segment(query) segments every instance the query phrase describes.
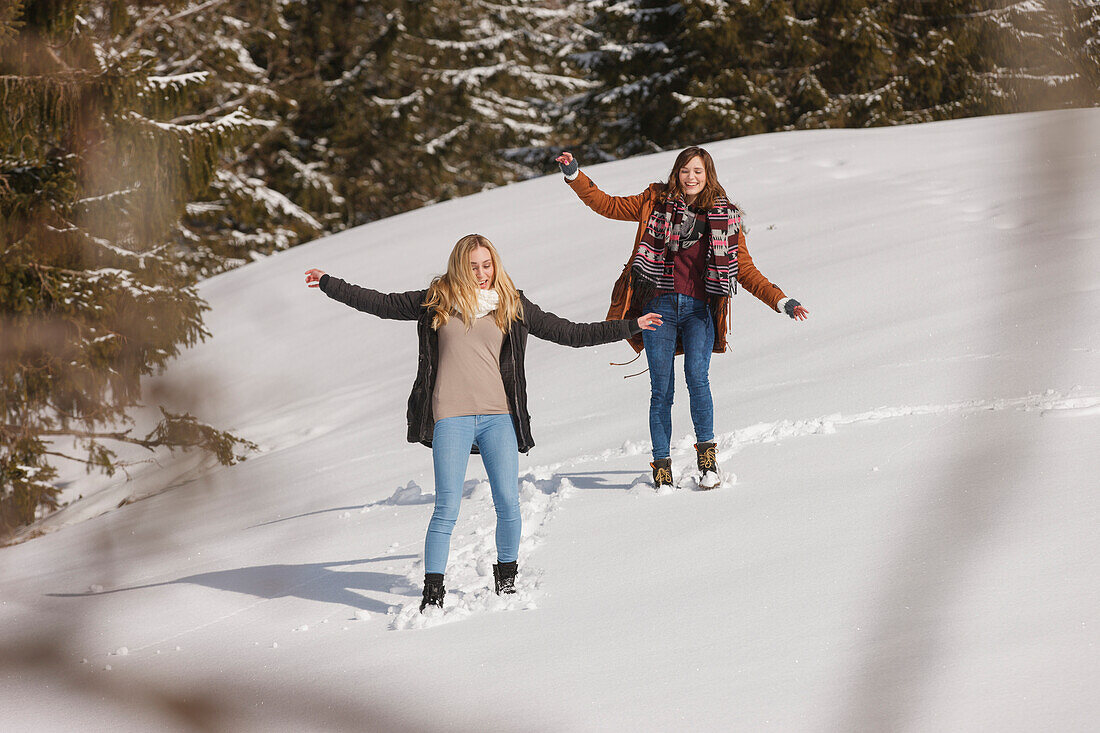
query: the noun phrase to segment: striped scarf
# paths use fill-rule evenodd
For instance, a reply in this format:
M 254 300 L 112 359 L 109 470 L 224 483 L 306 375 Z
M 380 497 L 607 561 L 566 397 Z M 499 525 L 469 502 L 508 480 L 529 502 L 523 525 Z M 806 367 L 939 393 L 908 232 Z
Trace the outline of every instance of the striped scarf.
M 633 274 L 635 279 L 658 290 L 674 291 L 673 261 L 675 253 L 680 249 L 679 239 L 681 226 L 687 207 L 682 196 L 655 204 L 642 237 L 638 244 L 633 262 Z M 738 234 L 742 224 L 741 211 L 720 196 L 706 214 L 710 228 L 710 238 L 706 269 L 704 275 L 704 288 L 709 295 L 728 296 L 733 292 L 738 272 L 737 251 Z

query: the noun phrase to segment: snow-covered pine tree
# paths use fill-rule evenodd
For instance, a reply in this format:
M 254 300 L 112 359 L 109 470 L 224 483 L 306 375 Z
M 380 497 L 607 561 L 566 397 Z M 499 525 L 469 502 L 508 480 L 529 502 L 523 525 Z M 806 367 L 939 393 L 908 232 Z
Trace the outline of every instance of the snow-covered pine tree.
M 228 464 L 244 442 L 185 415 L 162 410 L 163 420 L 145 436 L 135 435 L 126 412 L 141 401 L 141 377 L 161 369 L 179 351 L 203 338 L 202 314 L 205 307 L 173 252 L 172 233 L 187 203 L 210 186 L 221 158 L 262 126 L 240 110 L 193 123 L 172 122 L 194 86 L 151 80 L 151 53 L 118 33 L 130 24 L 125 2 L 82 0 L 16 0 L 0 18 L 0 86 L 5 100 L 0 112 L 0 531 L 30 522 L 57 503 L 53 459 L 71 459 L 111 474 L 122 464 L 113 448 L 125 442 L 153 449 L 159 446 L 206 449 Z
M 282 5 L 246 0 L 192 1 L 181 6 L 129 7 L 124 30 L 130 43 L 138 44 L 155 54 L 149 83 L 186 90 L 187 107 L 172 121 L 183 124 L 205 123 L 239 110 L 268 121 L 268 129 L 230 156 L 223 157 L 208 189 L 189 203 L 175 238 L 189 268 L 203 278 L 313 238 L 341 223 L 343 202 L 336 185 L 308 145 L 302 146 L 286 119 L 296 112 L 295 100 L 289 98 L 266 67 L 283 60 L 282 49 L 292 42 Z M 283 67 L 282 72 L 293 75 L 301 70 Z
M 673 95 L 686 92 L 685 64 L 691 63 L 706 48 L 696 48 L 686 59 L 679 44 L 687 32 L 684 3 L 665 0 L 591 0 L 587 3 L 591 16 L 586 25 L 591 34 L 588 48 L 573 58 L 597 86 L 570 102 L 581 138 L 588 144 L 580 149 L 586 157 L 617 158 L 664 149 L 674 133 L 672 127 L 681 105 Z
M 971 67 L 1001 101 L 993 111 L 1023 111 L 1100 105 L 1100 65 L 1095 44 L 1100 43 L 1100 23 L 1097 19 L 1100 3 L 1095 0 L 1032 0 L 1028 2 L 1011 2 L 999 0 L 992 9 L 973 12 L 988 40 L 984 45 L 985 56 L 982 60 L 975 59 Z
M 790 128 L 811 115 L 828 115 L 830 102 L 815 75 L 822 48 L 813 36 L 819 22 L 813 12 L 800 12 L 799 6 L 808 3 L 788 0 L 751 0 L 741 3 L 689 0 L 684 3 L 686 14 L 684 36 L 676 44 L 685 61 L 686 92 L 673 94 L 681 109 L 670 130 L 674 146 Z
M 272 87 L 295 104 L 285 118 L 291 137 L 284 143 L 303 166 L 323 167 L 343 200 L 340 225 L 326 224 L 329 229 L 364 223 L 430 203 L 544 172 L 562 97 L 586 86 L 568 67 L 563 53 L 583 29 L 573 20 L 573 7 L 554 0 L 503 0 L 499 2 L 443 0 L 306 0 L 279 5 L 279 29 L 266 25 L 271 40 L 257 40 Z
M 399 38 L 397 53 L 420 69 L 377 98 L 393 105 L 393 114 L 403 115 L 422 166 L 432 169 L 437 199 L 444 199 L 543 173 L 550 158 L 550 146 L 556 141 L 562 109 L 561 100 L 591 86 L 569 67 L 567 56 L 584 32 L 572 4 L 546 0 L 435 0 L 431 3 L 406 2 L 400 9 L 404 34 Z
M 900 120 L 907 122 L 919 122 L 1007 110 L 1000 95 L 995 94 L 981 74 L 981 67 L 991 62 L 989 44 L 1001 34 L 996 26 L 990 27 L 974 9 L 975 3 L 970 0 L 901 0 L 894 30 L 898 51 L 899 90 L 903 99 L 904 113 Z
M 1095 53 L 1100 40 L 1100 4 L 1095 0 L 1051 0 L 979 2 L 972 0 L 900 0 L 893 30 L 897 44 L 899 85 L 903 110 L 897 121 L 916 122 L 1074 106 L 1100 104 L 1100 62 Z
M 615 3 L 595 0 L 595 18 L 588 24 L 598 41 L 581 60 L 598 87 L 580 100 L 578 114 L 602 149 L 613 157 L 737 136 L 801 127 L 856 126 L 887 123 L 898 111 L 896 56 L 891 32 L 892 4 L 869 0 L 686 0 L 674 4 L 637 0 Z
M 597 87 L 579 100 L 577 114 L 591 138 L 611 157 L 760 132 L 813 127 L 861 127 L 1100 103 L 1100 0 L 998 0 L 992 3 L 969 0 L 688 0 L 672 5 L 654 0 L 595 0 L 590 28 L 594 44 L 580 59 Z
M 1084 74 L 1085 82 L 1091 84 L 1092 90 L 1100 89 L 1100 0 L 1073 0 L 1072 4 L 1075 26 L 1081 42 L 1080 46 L 1082 62 L 1086 70 Z
M 408 54 L 405 40 L 409 14 L 431 13 L 427 3 L 410 3 L 405 0 L 382 0 L 366 3 L 359 0 L 304 0 L 279 5 L 278 29 L 270 30 L 271 40 L 263 44 L 264 64 L 276 89 L 294 104 L 285 119 L 290 134 L 285 146 L 305 175 L 324 172 L 341 201 L 339 223 L 325 223 L 330 230 L 361 224 L 421 206 L 433 198 L 434 165 L 411 142 L 424 95 L 411 81 L 423 74 L 421 62 Z
M 823 0 L 818 11 L 823 19 L 818 29 L 822 53 L 818 75 L 824 89 L 833 102 L 826 108 L 833 113 L 814 121 L 830 127 L 863 127 L 890 124 L 899 119 L 903 108 L 899 87 L 901 80 L 898 71 L 899 58 L 893 28 L 898 4 L 881 0 Z

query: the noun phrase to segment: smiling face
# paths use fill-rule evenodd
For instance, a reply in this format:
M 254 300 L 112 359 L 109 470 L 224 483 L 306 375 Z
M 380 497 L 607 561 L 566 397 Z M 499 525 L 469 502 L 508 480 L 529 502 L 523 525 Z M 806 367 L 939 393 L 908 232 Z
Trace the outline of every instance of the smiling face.
M 695 156 L 679 169 L 678 178 L 680 186 L 684 193 L 686 202 L 690 204 L 703 189 L 707 181 L 705 167 L 701 157 Z
M 492 257 L 490 251 L 484 247 L 480 247 L 471 250 L 469 262 L 473 276 L 479 289 L 486 290 L 493 286 L 495 273 L 494 270 Z

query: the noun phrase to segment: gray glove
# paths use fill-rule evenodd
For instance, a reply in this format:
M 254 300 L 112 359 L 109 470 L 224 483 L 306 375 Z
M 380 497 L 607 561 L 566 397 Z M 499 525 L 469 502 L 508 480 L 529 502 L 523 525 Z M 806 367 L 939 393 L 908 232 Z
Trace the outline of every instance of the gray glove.
M 559 167 L 565 176 L 570 177 L 574 175 L 579 169 L 579 165 L 575 157 L 567 165 L 559 163 Z
M 801 305 L 798 301 L 790 297 L 784 305 L 784 311 L 791 319 L 795 318 L 794 310 Z

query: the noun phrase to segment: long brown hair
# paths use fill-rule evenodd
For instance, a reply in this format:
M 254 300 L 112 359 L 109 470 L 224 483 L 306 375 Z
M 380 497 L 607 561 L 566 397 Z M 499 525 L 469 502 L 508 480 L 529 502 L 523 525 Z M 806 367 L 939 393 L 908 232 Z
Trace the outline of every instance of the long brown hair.
M 488 238 L 478 234 L 470 234 L 461 238 L 453 248 L 448 260 L 447 273 L 432 280 L 423 306 L 434 309 L 432 328 L 437 330 L 448 322 L 452 314 L 457 312 L 468 330 L 474 321 L 478 302 L 478 285 L 473 275 L 470 264 L 470 255 L 475 249 L 484 248 L 490 253 L 493 266 L 493 282 L 489 285 L 499 294 L 499 304 L 495 311 L 495 321 L 502 332 L 506 332 L 511 323 L 523 316 L 520 296 L 502 264 L 498 252 Z
M 718 197 L 729 198 L 718 180 L 716 169 L 712 156 L 702 147 L 691 146 L 679 153 L 673 166 L 666 185 L 664 195 L 665 199 L 685 196 L 679 181 L 679 171 L 689 163 L 693 158 L 698 157 L 702 160 L 706 177 L 706 183 L 692 204 L 694 207 L 708 209 L 712 207 Z

